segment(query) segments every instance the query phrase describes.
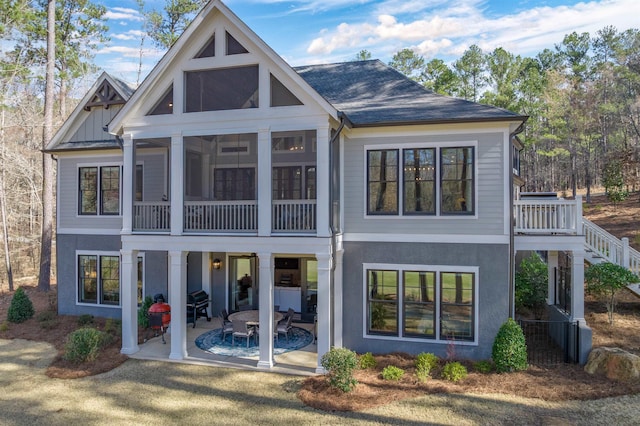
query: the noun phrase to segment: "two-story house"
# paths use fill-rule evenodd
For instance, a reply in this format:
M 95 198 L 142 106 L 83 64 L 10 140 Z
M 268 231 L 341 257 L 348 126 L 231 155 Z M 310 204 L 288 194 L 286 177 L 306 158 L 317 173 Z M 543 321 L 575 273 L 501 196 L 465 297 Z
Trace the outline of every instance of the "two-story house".
M 442 356 L 453 343 L 459 356 L 486 360 L 500 325 L 513 313 L 513 261 L 515 252 L 513 218 L 514 161 L 518 145 L 515 137 L 527 118 L 505 110 L 432 93 L 377 60 L 292 68 L 220 1 L 211 0 L 135 92 L 105 73 L 100 77 L 46 149 L 57 158 L 57 254 L 59 313 L 122 318 L 123 354 L 137 353 L 137 308 L 144 296 L 164 293 L 172 310 L 170 359 L 186 357 L 186 301 L 188 292 L 203 289 L 211 296 L 214 315 L 224 308 L 233 312 L 248 306 L 260 311 L 259 368 L 273 367 L 273 319 L 275 307 L 294 309 L 303 320 L 317 318 L 318 370 L 321 356 L 333 346 L 343 346 L 361 352 L 433 352 Z

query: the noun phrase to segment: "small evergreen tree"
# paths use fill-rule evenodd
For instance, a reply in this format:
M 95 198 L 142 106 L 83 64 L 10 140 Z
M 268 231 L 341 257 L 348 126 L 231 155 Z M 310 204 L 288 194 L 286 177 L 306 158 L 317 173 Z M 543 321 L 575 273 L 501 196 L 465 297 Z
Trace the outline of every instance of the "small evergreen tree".
M 21 323 L 33 317 L 35 313 L 35 311 L 32 303 L 28 296 L 22 287 L 19 287 L 14 294 L 8 310 L 7 321 L 14 323 Z
M 614 319 L 614 313 L 616 301 L 615 297 L 619 290 L 630 284 L 640 282 L 640 278 L 625 267 L 608 262 L 604 262 L 599 264 L 591 265 L 585 272 L 586 291 L 591 294 L 603 300 L 607 307 L 609 323 L 613 325 Z
M 548 275 L 547 266 L 536 253 L 532 253 L 532 255 L 521 262 L 518 270 L 515 275 L 515 303 L 517 309 L 526 308 L 530 309 L 533 313 L 536 319 L 540 319 L 546 303 L 547 290 L 548 284 Z
M 528 367 L 527 362 L 527 348 L 524 334 L 520 326 L 510 317 L 501 327 L 496 336 L 492 349 L 492 356 L 497 372 L 511 372 L 524 370 Z

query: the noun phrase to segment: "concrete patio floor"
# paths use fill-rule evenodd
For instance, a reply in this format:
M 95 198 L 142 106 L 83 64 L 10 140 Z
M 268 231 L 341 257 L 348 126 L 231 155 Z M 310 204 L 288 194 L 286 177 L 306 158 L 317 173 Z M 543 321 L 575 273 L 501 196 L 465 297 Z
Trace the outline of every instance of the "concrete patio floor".
M 151 338 L 144 343 L 139 344 L 140 351 L 129 356 L 130 358 L 162 361 L 245 369 L 260 371 L 266 371 L 257 367 L 258 357 L 239 357 L 215 355 L 198 348 L 195 344 L 195 338 L 208 331 L 222 326 L 219 318 L 215 317 L 209 322 L 204 319 L 197 319 L 195 328 L 190 323 L 187 327 L 187 356 L 182 360 L 169 359 L 171 343 L 171 325 L 165 335 L 166 344 L 163 344 L 160 336 L 154 337 L 150 331 Z M 312 343 L 301 349 L 274 356 L 274 367 L 267 371 L 287 374 L 300 375 L 315 375 L 317 363 L 317 351 L 315 342 Z M 293 322 L 294 326 L 303 328 L 313 333 L 313 324 Z

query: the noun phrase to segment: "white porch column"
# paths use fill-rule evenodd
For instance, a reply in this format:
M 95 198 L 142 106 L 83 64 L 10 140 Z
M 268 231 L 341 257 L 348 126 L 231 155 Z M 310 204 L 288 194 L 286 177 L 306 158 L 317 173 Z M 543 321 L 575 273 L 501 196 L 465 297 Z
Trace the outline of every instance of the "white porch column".
M 171 235 L 181 235 L 183 231 L 184 177 L 184 151 L 182 134 L 178 133 L 171 136 L 170 172 L 170 198 L 171 204 L 170 209 L 171 215 L 170 219 Z
M 318 263 L 318 270 L 317 277 L 318 281 L 317 300 L 317 363 L 316 372 L 320 374 L 326 373 L 324 369 L 321 365 L 321 357 L 330 350 L 331 344 L 331 326 L 332 322 L 331 313 L 331 256 L 328 254 L 316 254 L 316 258 Z
M 169 251 L 169 290 L 168 299 L 171 309 L 171 323 L 170 327 L 171 331 L 171 345 L 169 358 L 178 360 L 183 359 L 187 356 L 186 343 L 186 277 L 187 273 L 186 262 L 187 252 L 181 251 Z
M 571 278 L 572 281 L 571 286 L 572 291 L 571 298 L 571 320 L 578 320 L 584 322 L 584 250 L 574 250 L 572 253 Z
M 271 146 L 270 131 L 267 127 L 266 129 L 259 129 L 258 134 L 257 148 L 258 156 L 258 169 L 257 192 L 258 214 L 258 236 L 270 236 L 272 228 L 271 224 L 272 200 L 272 194 L 271 185 L 272 179 L 271 172 L 271 155 L 272 151 Z
M 201 252 L 201 280 L 202 282 L 201 289 L 208 293 L 211 299 L 211 254 L 208 252 Z
M 274 293 L 273 270 L 273 260 L 272 253 L 267 252 L 257 253 L 259 264 L 259 321 L 260 325 L 259 330 L 259 360 L 257 366 L 258 368 L 271 369 L 274 365 L 274 358 L 273 354 L 274 348 Z
M 330 217 L 329 216 L 332 212 L 332 204 L 329 198 L 329 188 L 331 184 L 329 157 L 330 153 L 329 144 L 329 126 L 316 128 L 317 146 L 316 187 L 316 204 L 317 208 L 316 221 L 316 229 L 318 237 L 327 237 L 331 236 L 331 232 L 329 224 Z
M 343 335 L 343 324 L 342 320 L 343 316 L 343 296 L 342 298 L 343 290 L 343 258 L 344 250 L 341 249 L 336 251 L 335 256 L 335 261 L 336 263 L 333 276 L 334 284 L 333 289 L 334 299 L 334 313 L 333 320 L 334 324 L 333 329 L 334 341 L 333 345 L 337 347 L 342 347 L 343 343 L 342 339 Z
M 548 279 L 547 305 L 553 305 L 555 301 L 557 296 L 555 283 L 556 279 L 556 273 L 558 266 L 558 251 L 547 251 Z
M 138 276 L 137 261 L 138 251 L 132 250 L 121 250 L 121 275 L 122 279 L 121 286 L 122 330 L 122 344 L 121 353 L 129 355 L 138 352 L 138 328 L 137 305 L 137 280 Z
M 135 155 L 132 134 L 125 134 L 122 139 L 123 141 L 123 158 L 122 181 L 122 225 L 121 234 L 132 234 L 133 199 L 133 192 L 135 163 Z

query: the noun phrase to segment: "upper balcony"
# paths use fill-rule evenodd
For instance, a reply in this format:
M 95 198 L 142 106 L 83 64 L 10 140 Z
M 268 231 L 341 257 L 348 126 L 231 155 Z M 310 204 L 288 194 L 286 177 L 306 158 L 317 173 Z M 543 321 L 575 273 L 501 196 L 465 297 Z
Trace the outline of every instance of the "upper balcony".
M 551 235 L 580 235 L 583 233 L 582 224 L 582 200 L 579 195 L 575 200 L 569 200 L 553 198 L 541 197 L 522 198 L 514 201 L 513 209 L 514 221 L 514 234 L 520 234 Z
M 136 141 L 134 157 L 136 166 L 132 215 L 132 233 L 169 233 L 173 225 L 171 215 L 181 211 L 182 218 L 180 234 L 258 234 L 260 229 L 270 228 L 270 234 L 315 235 L 317 227 L 316 174 L 317 155 L 316 131 L 271 132 L 271 155 L 265 162 L 264 149 L 258 153 L 258 134 L 241 134 L 217 136 L 184 136 L 180 154 L 182 161 L 174 161 L 170 156 L 177 156 L 170 138 Z M 182 193 L 175 195 L 177 187 L 182 187 Z

